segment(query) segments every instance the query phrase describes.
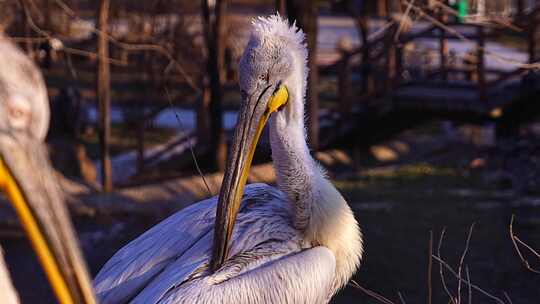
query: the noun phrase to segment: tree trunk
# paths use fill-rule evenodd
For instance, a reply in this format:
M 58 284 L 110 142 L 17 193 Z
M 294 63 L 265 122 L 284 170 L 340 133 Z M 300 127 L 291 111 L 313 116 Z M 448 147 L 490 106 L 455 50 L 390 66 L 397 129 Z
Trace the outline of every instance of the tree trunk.
M 275 8 L 278 13 L 282 16 L 286 16 L 286 1 L 284 0 L 276 0 L 275 3 Z
M 308 137 L 311 149 L 315 151 L 319 149 L 319 129 L 318 110 L 319 106 L 318 93 L 318 71 L 316 62 L 317 40 L 317 32 L 318 26 L 317 22 L 318 12 L 318 1 L 300 0 L 295 1 L 287 0 L 287 11 L 289 20 L 291 23 L 296 20 L 298 26 L 305 32 L 308 48 L 308 67 L 309 71 L 307 93 Z
M 380 17 L 387 17 L 387 15 L 388 5 L 387 0 L 378 0 L 377 3 L 377 15 Z
M 226 42 L 226 23 L 225 18 L 227 1 L 221 0 L 210 1 L 208 0 L 202 0 L 202 11 L 206 43 L 208 51 L 207 56 L 207 71 L 209 79 L 209 86 L 203 89 L 209 90 L 210 130 L 210 151 L 215 151 L 214 160 L 214 168 L 220 171 L 225 170 L 226 153 L 227 153 L 222 120 L 222 86 L 225 75 L 224 66 L 224 57 Z
M 109 152 L 110 130 L 110 75 L 108 39 L 107 35 L 108 31 L 108 22 L 109 16 L 110 0 L 101 0 L 99 8 L 98 25 L 99 30 L 97 44 L 98 59 L 97 76 L 97 94 L 99 105 L 100 123 L 99 128 L 102 168 L 102 176 L 103 190 L 109 193 L 112 189 L 112 173 Z
M 30 9 L 26 1 L 20 1 L 21 5 L 23 9 L 24 25 L 24 37 L 27 38 L 31 38 L 32 36 L 32 31 L 30 27 L 30 19 L 32 18 L 31 14 Z M 25 45 L 25 50 L 27 55 L 33 59 L 34 54 L 33 53 L 33 45 L 30 39 L 27 39 Z

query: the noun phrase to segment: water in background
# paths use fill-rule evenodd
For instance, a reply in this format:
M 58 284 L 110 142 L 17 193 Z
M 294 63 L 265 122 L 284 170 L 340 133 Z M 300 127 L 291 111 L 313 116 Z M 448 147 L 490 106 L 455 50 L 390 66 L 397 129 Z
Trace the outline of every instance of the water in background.
M 160 112 L 154 119 L 152 123 L 153 127 L 162 128 L 189 130 L 187 131 L 195 130 L 196 126 L 196 114 L 195 110 L 178 107 L 169 107 Z M 119 106 L 111 106 L 111 123 L 122 123 L 128 120 L 125 116 L 126 111 L 125 107 Z M 223 118 L 223 127 L 227 130 L 234 128 L 237 118 L 237 111 L 224 111 Z M 95 107 L 88 107 L 88 117 L 91 123 L 96 123 L 98 120 L 98 109 Z M 178 121 L 179 118 L 180 124 Z

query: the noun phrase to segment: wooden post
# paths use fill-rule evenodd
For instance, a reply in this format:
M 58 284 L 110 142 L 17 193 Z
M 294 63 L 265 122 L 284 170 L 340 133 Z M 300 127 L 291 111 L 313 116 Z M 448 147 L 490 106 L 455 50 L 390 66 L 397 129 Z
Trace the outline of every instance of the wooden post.
M 387 4 L 387 0 L 378 0 L 377 3 L 377 15 L 380 17 L 386 17 L 387 15 L 388 6 Z
M 318 69 L 316 61 L 317 47 L 317 31 L 318 25 L 317 21 L 318 13 L 318 1 L 308 1 L 310 0 L 297 1 L 287 0 L 287 9 L 288 17 L 291 22 L 296 20 L 298 25 L 303 29 L 306 35 L 308 50 L 308 67 L 309 71 L 307 93 L 307 108 L 308 124 L 307 128 L 310 145 L 311 150 L 316 151 L 319 149 L 319 125 L 318 110 L 319 106 L 318 91 Z
M 42 62 L 42 63 L 41 67 L 45 69 L 50 69 L 51 68 L 52 58 L 52 51 L 53 51 L 49 41 L 44 42 L 46 43 L 40 45 L 40 49 L 42 47 L 45 52 L 45 56 Z M 49 0 L 45 0 L 44 3 L 44 20 L 43 25 L 44 29 L 50 33 L 52 29 L 51 20 L 51 4 Z
M 284 0 L 276 0 L 275 3 L 276 11 L 282 16 L 286 16 L 286 1 Z
M 341 58 L 338 64 L 338 96 L 339 108 L 341 116 L 341 121 L 344 122 L 348 116 L 349 117 L 352 112 L 351 93 L 352 90 L 351 85 L 351 74 L 352 74 L 350 62 L 351 55 L 350 53 L 351 49 L 346 45 L 350 42 L 347 41 L 339 45 L 339 50 L 341 54 Z
M 110 0 L 101 0 L 99 5 L 98 22 L 98 30 L 97 49 L 98 57 L 97 76 L 96 80 L 97 84 L 97 96 L 99 104 L 99 112 L 100 116 L 99 131 L 101 154 L 103 191 L 108 192 L 112 191 L 112 171 L 109 153 L 110 131 L 110 75 L 108 39 L 107 35 L 108 31 L 108 22 L 109 16 Z
M 485 39 L 484 30 L 483 26 L 479 25 L 477 27 L 478 38 L 477 49 L 477 72 L 479 93 L 479 97 L 482 102 L 487 102 L 487 95 L 485 75 L 484 51 L 485 45 Z
M 385 91 L 392 88 L 396 70 L 396 49 L 395 44 L 393 39 L 394 35 L 389 33 L 386 43 L 387 50 L 386 57 L 386 62 L 385 85 Z
M 516 17 L 518 21 L 521 21 L 523 16 L 524 10 L 524 1 L 522 0 L 517 0 L 517 10 Z
M 368 39 L 369 33 L 368 19 L 366 15 L 362 14 L 363 15 L 356 17 L 358 30 L 361 36 L 362 46 L 362 63 L 361 67 L 362 81 L 362 91 L 366 94 L 370 94 L 374 91 L 375 87 L 374 79 L 371 74 L 370 53 L 370 47 Z
M 210 111 L 209 111 L 211 96 L 209 88 L 210 88 L 208 75 L 203 74 L 200 81 L 202 85 L 201 87 L 203 88 L 200 101 L 197 108 L 197 121 L 196 119 L 197 127 L 197 133 L 198 143 L 204 145 L 211 143 L 210 137 L 209 122 L 210 117 L 209 116 Z
M 145 131 L 146 121 L 142 120 L 138 125 L 137 123 L 137 172 L 140 173 L 144 170 L 144 149 L 145 151 L 144 142 L 144 135 Z M 143 118 L 144 116 L 144 112 L 142 116 Z
M 395 73 L 394 79 L 395 77 L 395 83 L 398 84 L 400 83 L 402 79 L 403 67 L 403 47 L 404 47 L 398 40 L 398 45 L 396 45 L 395 50 Z
M 226 0 L 216 0 L 215 1 L 202 0 L 202 11 L 204 23 L 206 43 L 208 49 L 207 66 L 207 71 L 209 79 L 209 88 L 204 88 L 210 90 L 210 100 L 209 104 L 210 114 L 210 132 L 211 134 L 210 151 L 215 152 L 214 163 L 214 167 L 219 171 L 225 170 L 225 166 L 227 150 L 223 128 L 222 107 L 222 90 L 223 78 L 226 73 L 224 71 L 224 58 L 227 28 L 226 27 L 225 16 L 227 4 Z
M 24 37 L 26 38 L 30 38 L 32 35 L 32 31 L 30 27 L 30 18 L 32 18 L 31 14 L 30 9 L 26 1 L 20 1 L 20 3 L 23 9 L 22 9 L 24 21 L 23 23 L 24 27 Z M 32 58 L 33 58 L 33 45 L 30 39 L 27 39 L 25 44 L 25 48 L 26 54 Z
M 448 64 L 448 43 L 446 37 L 446 33 L 444 29 L 440 28 L 439 29 L 440 32 L 439 43 L 440 67 L 441 77 L 443 81 L 448 81 L 448 70 L 447 72 Z M 442 24 L 447 24 L 448 17 L 442 8 L 440 11 L 439 19 Z
M 536 33 L 537 27 L 536 16 L 533 14 L 530 19 L 528 26 L 527 24 L 528 47 L 529 63 L 534 63 L 536 60 Z

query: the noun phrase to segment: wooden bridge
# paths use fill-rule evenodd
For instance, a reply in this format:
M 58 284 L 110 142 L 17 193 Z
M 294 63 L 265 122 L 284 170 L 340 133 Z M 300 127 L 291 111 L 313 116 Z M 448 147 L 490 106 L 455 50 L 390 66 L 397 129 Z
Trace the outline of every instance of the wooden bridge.
M 341 137 L 345 138 L 363 128 L 391 131 L 428 119 L 439 117 L 455 120 L 478 122 L 492 121 L 498 124 L 498 130 L 514 128 L 518 122 L 540 111 L 540 104 L 533 98 L 540 90 L 540 76 L 536 63 L 540 58 L 540 5 L 515 19 L 515 29 L 487 26 L 481 23 L 465 23 L 451 22 L 449 16 L 440 14 L 438 19 L 418 25 L 408 32 L 400 32 L 400 22 L 395 22 L 383 34 L 354 49 L 342 47 L 340 61 L 324 68 L 322 72 L 328 74 L 338 73 L 338 109 L 326 117 L 336 122 L 326 124 L 342 126 Z M 504 35 L 510 36 L 522 43 L 527 49 L 518 56 L 514 53 L 500 54 L 489 41 Z M 437 50 L 431 63 L 422 62 L 418 65 L 411 65 L 411 57 L 428 56 L 411 51 L 414 46 L 423 43 L 435 44 Z M 456 51 L 448 47 L 454 43 L 466 44 L 468 49 L 460 62 L 456 60 Z M 373 137 L 373 132 L 368 132 L 367 137 Z

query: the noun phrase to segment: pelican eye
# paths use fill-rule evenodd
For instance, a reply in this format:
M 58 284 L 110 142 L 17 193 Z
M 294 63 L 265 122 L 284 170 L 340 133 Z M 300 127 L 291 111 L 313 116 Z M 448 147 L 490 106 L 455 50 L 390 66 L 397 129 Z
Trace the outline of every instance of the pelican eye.
M 15 129 L 23 129 L 27 128 L 30 122 L 31 111 L 30 106 L 26 99 L 19 96 L 16 96 L 8 101 L 6 104 L 7 116 L 10 126 Z

